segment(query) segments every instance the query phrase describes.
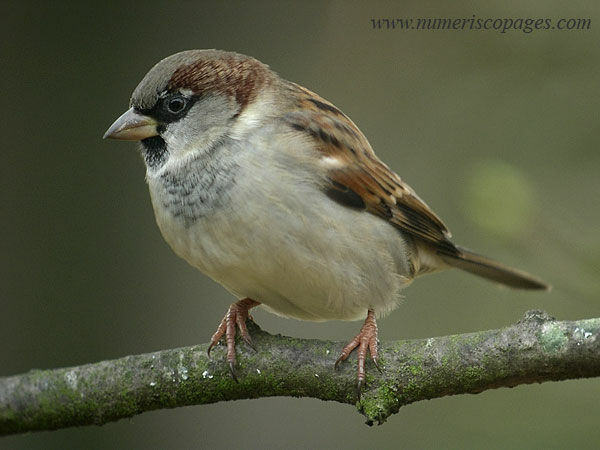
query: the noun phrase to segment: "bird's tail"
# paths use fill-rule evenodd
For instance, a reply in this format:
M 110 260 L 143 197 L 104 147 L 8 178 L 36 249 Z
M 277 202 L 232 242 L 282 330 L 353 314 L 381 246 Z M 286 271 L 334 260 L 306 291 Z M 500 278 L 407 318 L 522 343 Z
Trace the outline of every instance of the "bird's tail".
M 438 251 L 437 254 L 446 264 L 488 279 L 514 288 L 538 290 L 549 290 L 550 286 L 529 274 L 523 271 L 515 269 L 460 247 L 456 246 L 456 252 L 452 252 Z

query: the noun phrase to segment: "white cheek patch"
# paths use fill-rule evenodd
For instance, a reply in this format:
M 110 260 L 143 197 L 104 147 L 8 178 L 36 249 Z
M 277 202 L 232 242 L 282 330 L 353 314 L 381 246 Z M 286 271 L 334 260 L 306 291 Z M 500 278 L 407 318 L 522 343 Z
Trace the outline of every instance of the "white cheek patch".
M 243 137 L 248 131 L 253 129 L 260 125 L 261 121 L 264 120 L 266 108 L 263 110 L 264 106 L 259 103 L 255 102 L 256 103 L 247 105 L 243 112 L 238 116 L 231 133 L 233 137 Z
M 324 156 L 326 157 L 321 158 L 321 164 L 327 168 L 328 169 L 340 168 L 344 166 L 344 162 L 337 158 L 329 156 Z

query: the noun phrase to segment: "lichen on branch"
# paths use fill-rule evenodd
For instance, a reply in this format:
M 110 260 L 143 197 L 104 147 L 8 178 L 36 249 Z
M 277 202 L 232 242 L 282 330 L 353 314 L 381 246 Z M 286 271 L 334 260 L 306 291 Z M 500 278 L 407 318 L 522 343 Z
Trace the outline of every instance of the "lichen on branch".
M 214 349 L 210 360 L 206 353 L 208 344 L 161 351 L 68 368 L 31 371 L 25 374 L 0 378 L 0 435 L 105 423 L 156 409 L 213 403 L 219 401 L 277 396 L 310 397 L 355 405 L 367 419 L 367 424 L 382 423 L 403 406 L 421 400 L 536 382 L 600 376 L 600 318 L 575 321 L 557 321 L 541 311 L 530 311 L 517 324 L 501 329 L 441 337 L 390 342 L 380 344 L 381 374 L 369 361 L 366 385 L 359 400 L 356 390 L 356 368 L 352 357 L 334 371 L 333 364 L 345 343 L 270 335 L 252 323 L 248 324 L 257 352 L 238 342 L 238 382 L 233 381 L 225 360 L 225 349 L 221 346 Z

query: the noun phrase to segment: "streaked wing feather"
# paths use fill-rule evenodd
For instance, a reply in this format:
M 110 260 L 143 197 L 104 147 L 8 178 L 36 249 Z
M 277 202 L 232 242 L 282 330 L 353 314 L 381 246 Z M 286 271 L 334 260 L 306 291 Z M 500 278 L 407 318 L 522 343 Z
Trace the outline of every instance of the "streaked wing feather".
M 298 107 L 285 115 L 284 119 L 287 124 L 294 129 L 308 133 L 317 142 L 315 147 L 327 161 L 336 161 L 326 173 L 335 191 L 333 198 L 355 207 L 360 204 L 355 196 L 359 196 L 368 211 L 382 217 L 398 227 L 426 241 L 441 247 L 453 246 L 448 240 L 450 233 L 439 217 L 421 200 L 410 186 L 405 183 L 386 165 L 378 159 L 367 140 L 353 122 L 336 107 L 316 94 L 295 84 L 291 84 L 290 88 L 301 92 L 301 98 L 296 105 Z

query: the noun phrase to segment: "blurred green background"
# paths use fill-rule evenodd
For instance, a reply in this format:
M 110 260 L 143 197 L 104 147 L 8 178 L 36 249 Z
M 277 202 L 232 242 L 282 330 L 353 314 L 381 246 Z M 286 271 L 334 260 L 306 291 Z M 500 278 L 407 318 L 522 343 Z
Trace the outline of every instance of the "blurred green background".
M 591 2 L 506 2 L 501 6 L 463 0 L 451 3 L 391 2 L 140 2 L 4 3 L 0 20 L 2 136 L 0 250 L 0 377 L 39 368 L 68 366 L 208 341 L 232 298 L 225 290 L 177 258 L 163 241 L 156 226 L 144 180 L 144 168 L 134 144 L 101 140 L 102 133 L 126 107 L 133 88 L 154 63 L 173 52 L 193 48 L 228 49 L 255 56 L 283 76 L 313 89 L 345 111 L 365 133 L 379 156 L 400 174 L 447 223 L 459 243 L 536 274 L 555 286 L 550 294 L 509 291 L 457 271 L 420 278 L 406 292 L 405 304 L 379 323 L 381 340 L 436 336 L 505 326 L 520 319 L 526 310 L 540 308 L 563 320 L 600 316 L 600 217 L 599 88 L 600 50 L 596 19 L 600 6 Z M 600 379 L 522 386 L 423 402 L 406 407 L 381 427 L 367 428 L 353 407 L 307 399 L 275 398 L 157 411 L 103 426 L 0 438 L 0 449 L 75 448 L 357 448 L 597 448 L 600 441 Z M 371 30 L 371 17 L 472 17 L 592 17 L 591 31 L 484 32 Z M 360 323 L 303 323 L 257 311 L 254 318 L 268 332 L 346 341 L 358 331 Z

